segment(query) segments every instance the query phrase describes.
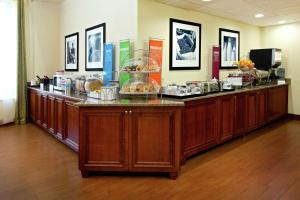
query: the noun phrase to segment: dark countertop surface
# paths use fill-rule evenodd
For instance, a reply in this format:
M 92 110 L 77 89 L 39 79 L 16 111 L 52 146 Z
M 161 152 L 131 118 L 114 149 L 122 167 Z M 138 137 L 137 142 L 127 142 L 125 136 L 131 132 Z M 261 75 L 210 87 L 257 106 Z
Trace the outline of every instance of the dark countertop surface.
M 175 101 L 171 99 L 163 99 L 159 98 L 155 97 L 157 98 L 125 98 L 109 101 L 105 101 L 97 99 L 89 98 L 86 99 L 76 104 L 78 106 L 86 107 L 95 106 L 143 106 L 163 106 L 167 107 L 172 106 L 184 106 L 184 102 L 176 101 Z
M 41 89 L 40 91 L 40 87 L 34 86 L 28 86 L 28 88 L 41 92 L 45 93 L 46 94 L 50 94 L 63 97 L 66 98 L 76 101 L 82 101 L 86 99 L 87 97 L 84 95 L 77 94 L 73 93 L 69 94 L 65 94 L 65 92 L 63 91 L 59 91 L 55 90 L 52 92 L 50 92 L 48 88 L 46 88 L 42 91 Z
M 74 104 L 80 107 L 85 107 L 106 106 L 166 106 L 164 107 L 173 106 L 184 106 L 183 102 L 174 101 L 170 99 L 152 98 L 154 97 L 144 98 L 135 98 L 137 97 L 129 98 L 123 98 L 115 100 L 108 101 L 104 101 L 99 99 L 89 98 L 84 95 L 73 93 L 66 95 L 65 92 L 59 91 L 54 90 L 53 92 L 48 92 L 50 91 L 46 88 L 45 90 L 41 91 L 39 87 L 33 87 L 29 86 L 29 88 L 46 94 L 50 94 L 59 96 L 70 99 L 78 102 Z
M 285 85 L 289 85 L 287 84 L 278 85 L 276 84 L 271 84 L 267 85 L 264 85 L 249 87 L 238 89 L 231 91 L 226 91 L 214 93 L 208 94 L 203 96 L 188 98 L 178 100 L 184 102 L 185 102 L 197 100 L 222 96 L 233 94 L 241 93 L 245 92 L 254 91 L 262 89 L 266 89 L 270 88 L 279 87 Z
M 188 98 L 184 99 L 162 98 L 140 98 L 142 97 L 136 98 L 135 97 L 129 98 L 121 98 L 116 100 L 108 101 L 99 100 L 99 99 L 88 98 L 84 95 L 77 94 L 73 93 L 66 95 L 65 92 L 59 91 L 54 91 L 50 93 L 48 89 L 41 91 L 39 87 L 35 87 L 29 86 L 29 88 L 41 92 L 54 95 L 59 96 L 78 102 L 74 104 L 80 107 L 84 107 L 107 106 L 167 106 L 165 107 L 172 106 L 184 106 L 185 102 L 193 101 L 197 100 L 210 98 L 227 95 L 240 93 L 259 90 L 264 89 L 278 87 L 282 86 L 282 85 L 272 84 L 266 85 L 256 86 L 239 89 L 232 91 L 214 93 L 203 96 Z M 282 84 L 287 85 L 289 84 Z

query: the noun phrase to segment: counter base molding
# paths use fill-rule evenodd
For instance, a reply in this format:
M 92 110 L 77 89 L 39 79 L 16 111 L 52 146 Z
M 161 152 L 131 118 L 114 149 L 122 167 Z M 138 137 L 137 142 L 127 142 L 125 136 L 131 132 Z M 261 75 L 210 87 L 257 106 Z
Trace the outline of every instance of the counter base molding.
M 110 172 L 114 171 L 131 172 L 164 172 L 169 173 L 170 178 L 176 179 L 180 170 L 181 111 L 180 107 L 114 107 L 79 107 L 80 119 L 80 128 L 79 134 L 80 138 L 79 163 L 79 167 L 82 173 L 82 177 L 88 177 L 90 172 L 97 171 Z
M 289 113 L 288 116 L 289 119 L 294 120 L 300 120 L 300 115 L 292 114 Z

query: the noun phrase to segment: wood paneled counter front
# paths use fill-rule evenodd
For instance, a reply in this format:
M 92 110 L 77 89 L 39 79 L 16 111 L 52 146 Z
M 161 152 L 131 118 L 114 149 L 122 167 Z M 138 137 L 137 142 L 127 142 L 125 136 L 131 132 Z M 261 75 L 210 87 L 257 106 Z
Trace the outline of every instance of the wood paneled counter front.
M 91 171 L 113 171 L 136 172 L 168 172 L 171 178 L 176 178 L 180 169 L 181 158 L 182 110 L 185 103 L 170 100 L 158 99 L 121 99 L 113 101 L 103 101 L 74 95 L 66 96 L 59 92 L 52 93 L 45 91 L 41 91 L 35 88 L 29 88 L 30 119 L 64 143 L 76 151 L 79 151 L 79 166 L 83 177 L 87 177 Z
M 196 98 L 182 100 L 164 99 L 122 99 L 114 101 L 102 101 L 74 95 L 66 96 L 59 92 L 52 93 L 29 87 L 29 116 L 32 121 L 64 143 L 79 153 L 79 167 L 84 178 L 88 176 L 92 171 L 154 172 L 168 172 L 171 178 L 176 178 L 180 169 L 180 164 L 185 162 L 186 158 L 242 135 L 286 115 L 287 111 L 288 85 L 268 85 L 225 93 L 219 93 Z
M 218 93 L 202 97 L 189 99 L 184 99 L 185 105 L 183 114 L 182 163 L 185 163 L 185 159 L 191 156 L 242 135 L 248 133 L 273 121 L 287 115 L 288 109 L 288 85 L 269 85 L 267 86 L 261 86 L 239 90 L 231 92 Z

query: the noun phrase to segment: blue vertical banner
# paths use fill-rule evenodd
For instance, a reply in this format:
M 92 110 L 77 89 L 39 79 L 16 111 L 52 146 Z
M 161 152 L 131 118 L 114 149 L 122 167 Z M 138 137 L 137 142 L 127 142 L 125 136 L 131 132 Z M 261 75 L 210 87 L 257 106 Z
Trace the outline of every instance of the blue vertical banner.
M 106 43 L 104 46 L 104 76 L 103 80 L 104 82 L 104 86 L 105 86 L 109 85 L 109 81 L 113 80 L 113 62 L 113 48 L 114 50 L 113 44 L 109 43 Z

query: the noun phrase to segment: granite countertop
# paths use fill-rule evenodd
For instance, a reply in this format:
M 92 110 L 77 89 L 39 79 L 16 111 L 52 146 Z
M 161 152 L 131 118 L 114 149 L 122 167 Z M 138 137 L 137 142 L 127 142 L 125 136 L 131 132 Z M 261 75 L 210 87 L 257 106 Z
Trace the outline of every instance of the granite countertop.
M 175 101 L 170 99 L 150 98 L 136 98 L 132 99 L 128 98 L 129 99 L 124 98 L 110 101 L 105 101 L 97 99 L 89 98 L 86 99 L 80 102 L 76 103 L 76 105 L 80 107 L 99 106 L 135 106 L 139 107 L 148 106 L 184 106 L 184 102 Z
M 60 96 L 66 98 L 71 99 L 75 101 L 82 101 L 86 99 L 87 97 L 84 95 L 77 94 L 75 93 L 67 94 L 66 95 L 64 91 L 59 91 L 55 90 L 50 92 L 48 88 L 45 88 L 42 92 L 39 87 L 33 86 L 28 86 L 28 88 L 34 89 L 34 90 L 45 93 L 46 94 L 50 94 Z
M 42 91 L 37 87 L 28 87 L 43 93 L 61 96 L 78 102 L 74 104 L 79 107 L 112 106 L 138 106 L 136 107 L 143 106 L 184 106 L 185 102 L 216 97 L 221 96 L 233 94 L 246 92 L 276 87 L 282 86 L 283 85 L 271 84 L 269 85 L 264 85 L 245 88 L 239 89 L 232 91 L 214 93 L 208 94 L 204 96 L 195 97 L 183 99 L 165 98 L 158 98 L 160 97 L 152 98 L 143 98 L 139 97 L 125 98 L 109 101 L 105 101 L 97 99 L 89 98 L 88 99 L 85 95 L 81 95 L 73 93 L 66 95 L 65 92 L 55 91 L 51 92 L 47 89 Z M 288 84 L 282 84 L 287 86 Z
M 169 99 L 165 99 L 149 97 L 149 98 L 134 97 L 130 98 L 123 98 L 115 100 L 109 101 L 105 101 L 97 99 L 91 98 L 86 97 L 85 95 L 81 95 L 74 93 L 67 95 L 62 91 L 58 91 L 54 90 L 53 92 L 51 92 L 46 87 L 45 90 L 41 91 L 39 87 L 35 87 L 29 86 L 29 88 L 46 94 L 55 95 L 74 100 L 75 101 L 79 101 L 74 105 L 81 107 L 105 106 L 138 106 L 136 107 L 143 106 L 184 106 L 184 104 L 185 103 L 176 101 Z
M 274 84 L 264 85 L 249 87 L 238 89 L 231 91 L 226 91 L 214 93 L 209 94 L 202 96 L 189 98 L 181 99 L 176 99 L 177 101 L 184 102 L 192 101 L 197 100 L 211 98 L 221 96 L 246 92 L 260 90 L 260 89 L 264 89 L 278 87 L 285 85 L 288 85 L 288 83 L 284 84 L 280 84 L 282 85 Z M 173 99 L 171 98 L 166 98 L 169 99 Z

